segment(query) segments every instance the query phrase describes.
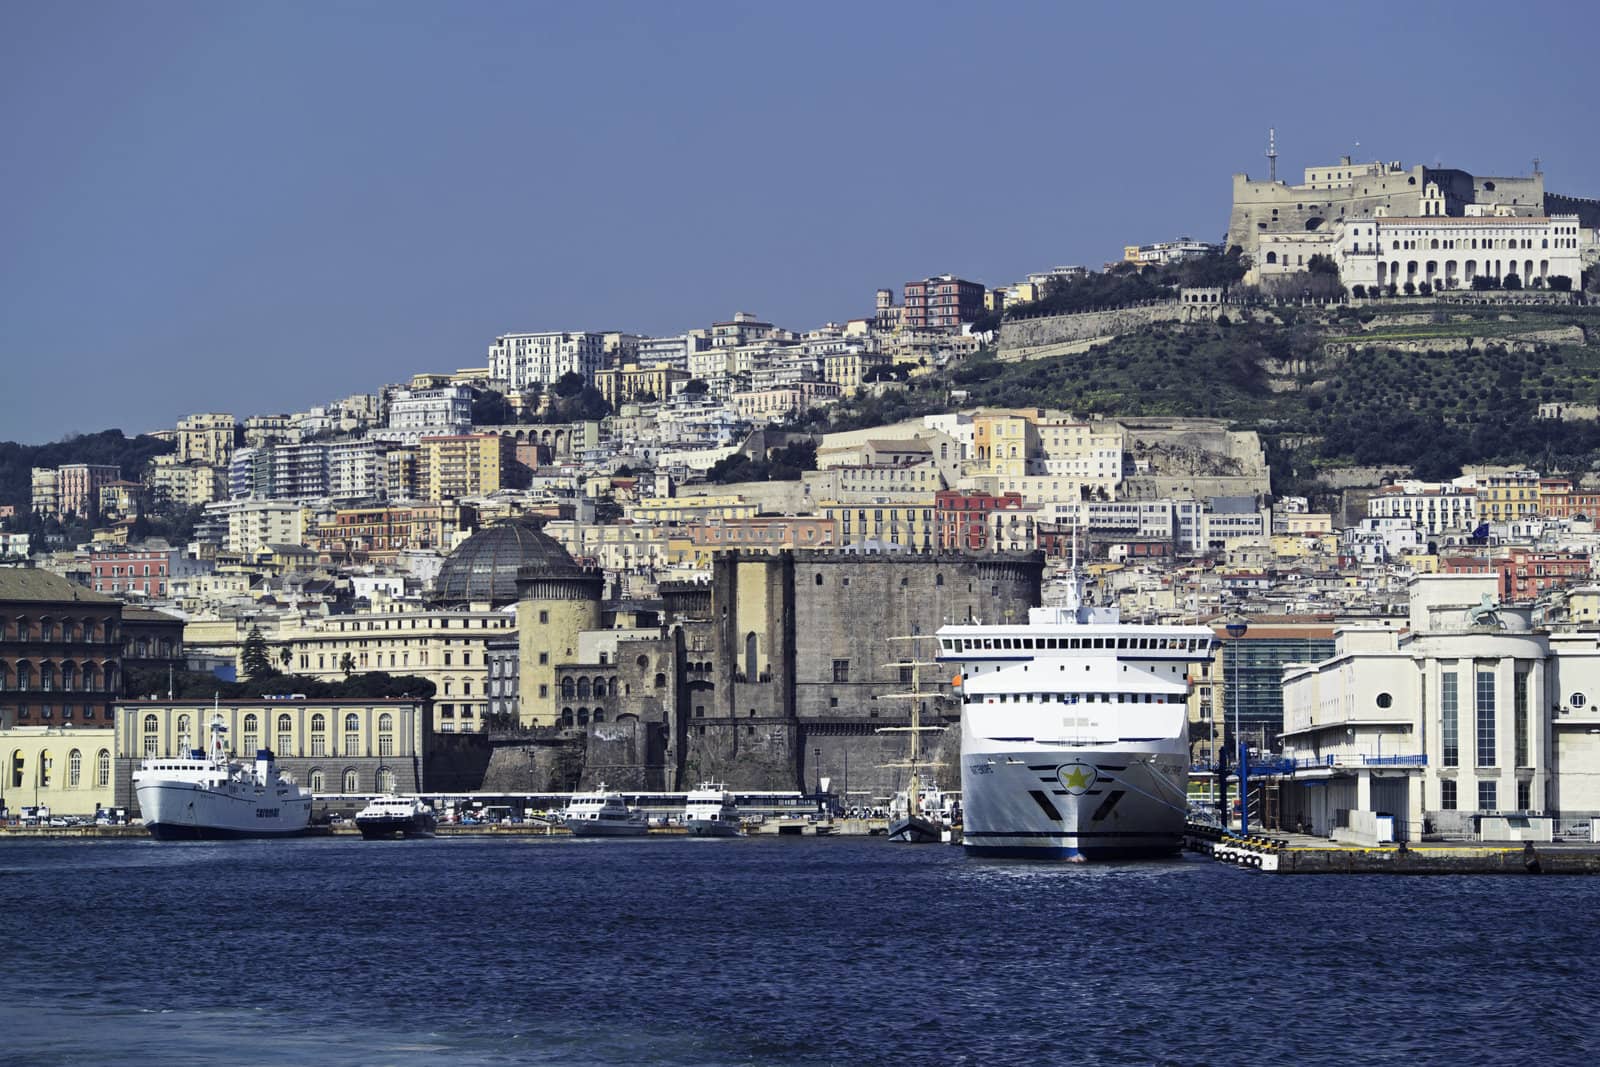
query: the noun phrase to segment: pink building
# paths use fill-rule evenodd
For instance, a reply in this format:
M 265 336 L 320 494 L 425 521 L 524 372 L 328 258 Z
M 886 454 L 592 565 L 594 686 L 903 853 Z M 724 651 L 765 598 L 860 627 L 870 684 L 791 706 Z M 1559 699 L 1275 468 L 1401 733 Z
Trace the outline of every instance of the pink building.
M 113 465 L 69 464 L 59 467 L 57 485 L 59 514 L 88 516 L 98 507 L 100 487 L 121 480 L 120 468 Z

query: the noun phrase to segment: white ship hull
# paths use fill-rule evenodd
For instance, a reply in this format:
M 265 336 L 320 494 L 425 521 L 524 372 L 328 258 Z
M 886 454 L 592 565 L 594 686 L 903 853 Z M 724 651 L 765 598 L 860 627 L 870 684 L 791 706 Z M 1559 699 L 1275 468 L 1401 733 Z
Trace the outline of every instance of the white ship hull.
M 720 819 L 697 818 L 690 816 L 685 818 L 683 824 L 690 835 L 699 836 L 724 837 L 739 837 L 742 832 L 738 823 Z
M 963 844 L 970 855 L 1066 860 L 1070 861 L 1151 857 L 1175 854 L 1182 846 L 1187 769 L 1182 743 L 1116 748 L 1017 746 L 1010 749 L 965 745 L 962 758 L 964 815 Z
M 155 838 L 165 840 L 188 839 L 272 837 L 291 836 L 305 832 L 309 825 L 311 810 L 311 795 L 282 796 L 245 787 L 231 790 L 225 785 L 219 788 L 183 781 L 150 781 L 137 783 L 136 792 L 144 825 Z

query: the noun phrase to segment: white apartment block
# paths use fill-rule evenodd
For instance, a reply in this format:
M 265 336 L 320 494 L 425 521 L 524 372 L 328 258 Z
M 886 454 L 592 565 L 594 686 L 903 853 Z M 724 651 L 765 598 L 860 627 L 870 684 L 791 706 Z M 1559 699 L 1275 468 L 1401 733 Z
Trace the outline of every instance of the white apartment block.
M 595 373 L 603 367 L 606 350 L 606 334 L 579 332 L 543 332 L 500 335 L 488 349 L 490 377 L 514 390 L 522 390 L 534 384 L 551 385 L 568 373 L 578 373 L 587 381 L 592 381 Z
M 1368 502 L 1368 516 L 1374 519 L 1401 519 L 1421 527 L 1430 535 L 1438 535 L 1450 531 L 1470 531 L 1478 525 L 1478 497 L 1475 489 L 1444 485 L 1428 485 L 1414 481 L 1405 481 L 1381 488 Z
M 328 497 L 341 500 L 378 499 L 387 496 L 387 469 L 385 456 L 389 446 L 377 441 L 355 441 L 328 445 Z
M 303 545 L 306 526 L 304 509 L 297 503 L 262 500 L 239 500 L 207 506 L 208 515 L 220 513 L 226 516 L 228 531 L 226 547 L 229 551 L 242 554 L 252 554 L 272 544 Z
M 423 436 L 455 435 L 465 432 L 471 425 L 472 390 L 461 386 L 452 386 L 444 388 L 419 390 L 399 389 L 393 393 L 389 404 L 388 427 L 393 433 L 384 435 L 385 439 L 415 443 Z

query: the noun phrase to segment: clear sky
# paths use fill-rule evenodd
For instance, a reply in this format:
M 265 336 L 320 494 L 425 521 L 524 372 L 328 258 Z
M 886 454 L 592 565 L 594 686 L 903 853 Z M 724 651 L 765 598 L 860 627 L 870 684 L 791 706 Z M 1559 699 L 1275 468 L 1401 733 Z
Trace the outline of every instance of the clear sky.
M 1102 264 L 1126 244 L 1184 236 L 1221 240 L 1235 171 L 1263 174 L 1266 128 L 1277 127 L 1282 175 L 1347 154 L 1522 175 L 1539 156 L 1551 190 L 1600 197 L 1593 58 L 1600 5 L 1125 3 L 550 3 L 8 2 L 0 14 L 0 439 L 40 442 L 104 427 L 148 431 L 192 411 L 289 412 L 426 371 L 481 365 L 496 333 L 550 328 L 676 333 L 748 310 L 795 330 L 870 313 L 875 288 L 947 271 L 997 286 L 1056 263 Z

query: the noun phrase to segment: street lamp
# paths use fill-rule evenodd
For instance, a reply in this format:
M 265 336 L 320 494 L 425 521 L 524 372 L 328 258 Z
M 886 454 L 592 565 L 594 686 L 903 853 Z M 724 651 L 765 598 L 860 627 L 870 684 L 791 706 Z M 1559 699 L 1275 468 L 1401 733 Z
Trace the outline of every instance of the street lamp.
M 1239 673 L 1239 651 L 1236 647 L 1232 652 L 1233 666 L 1233 699 L 1235 739 L 1238 746 L 1239 770 L 1239 788 L 1241 812 L 1240 823 L 1240 834 L 1247 833 L 1248 819 L 1248 800 L 1247 785 L 1248 765 L 1246 744 L 1243 734 L 1240 714 Z M 1237 618 L 1226 624 L 1225 628 L 1231 642 L 1243 638 L 1248 630 L 1248 623 L 1243 619 Z

